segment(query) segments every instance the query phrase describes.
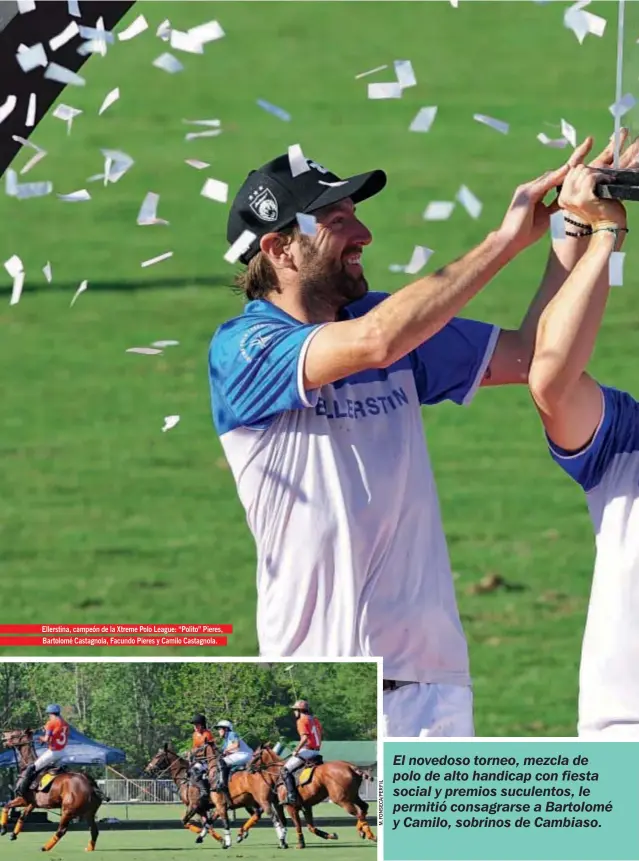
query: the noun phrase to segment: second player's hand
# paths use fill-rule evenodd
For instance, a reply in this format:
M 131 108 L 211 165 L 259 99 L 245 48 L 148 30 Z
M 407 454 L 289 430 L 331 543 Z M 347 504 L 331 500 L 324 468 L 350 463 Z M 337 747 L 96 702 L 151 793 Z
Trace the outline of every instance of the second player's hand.
M 601 181 L 603 175 L 578 162 L 574 167 L 571 167 L 564 180 L 558 202 L 561 209 L 570 213 L 587 225 L 592 225 L 595 229 L 598 224 L 604 223 L 613 224 L 619 227 L 626 227 L 626 210 L 619 200 L 600 199 L 596 196 L 595 189 L 597 182 Z

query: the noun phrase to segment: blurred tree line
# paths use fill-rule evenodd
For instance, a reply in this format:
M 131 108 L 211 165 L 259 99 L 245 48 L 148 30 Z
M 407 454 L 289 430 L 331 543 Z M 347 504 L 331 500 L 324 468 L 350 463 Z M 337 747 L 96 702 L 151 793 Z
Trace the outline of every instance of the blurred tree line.
M 300 663 L 291 665 L 276 663 L 0 663 L 0 729 L 25 728 L 41 729 L 46 719 L 44 711 L 49 702 L 59 703 L 67 721 L 94 740 L 125 750 L 127 761 L 121 769 L 132 775 L 138 773 L 165 742 L 171 742 L 179 751 L 190 747 L 191 726 L 189 722 L 194 713 L 204 712 L 210 725 L 223 718 L 232 720 L 238 732 L 253 746 L 265 741 L 287 741 L 296 737 L 290 706 L 296 697 L 306 698 L 323 724 L 327 740 L 375 740 L 377 729 L 377 667 L 373 664 Z

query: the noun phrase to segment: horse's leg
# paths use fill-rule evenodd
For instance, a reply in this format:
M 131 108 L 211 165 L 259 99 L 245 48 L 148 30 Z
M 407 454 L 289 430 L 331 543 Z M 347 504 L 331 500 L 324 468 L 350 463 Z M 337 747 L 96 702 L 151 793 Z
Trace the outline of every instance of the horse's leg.
M 34 804 L 27 804 L 23 809 L 18 819 L 11 835 L 10 840 L 16 840 L 18 836 L 23 829 L 25 818 L 31 813 L 35 806 Z
M 350 814 L 357 817 L 356 827 L 359 835 L 363 839 L 367 839 L 376 842 L 376 838 L 367 822 L 368 803 L 357 797 L 355 801 L 341 800 L 336 802 Z
M 236 839 L 238 843 L 242 842 L 247 837 L 250 830 L 261 818 L 263 811 L 261 807 L 248 807 L 247 805 L 246 809 L 249 814 L 249 819 L 241 826 Z
M 99 834 L 99 832 L 95 817 L 96 815 L 97 809 L 95 809 L 85 816 L 90 829 L 90 839 L 85 851 L 92 852 L 95 850 Z
M 222 820 L 224 831 L 222 846 L 223 849 L 227 849 L 232 846 L 232 842 L 229 817 L 228 814 L 228 807 L 225 801 L 221 804 L 217 802 L 216 807 L 216 815 Z
M 9 820 L 9 811 L 14 808 L 19 807 L 25 807 L 29 805 L 26 799 L 20 796 L 5 804 L 0 815 L 0 836 L 4 836 L 7 832 L 7 827 Z
M 335 833 L 329 833 L 320 829 L 315 826 L 311 806 L 305 804 L 302 808 L 309 831 L 314 835 L 322 839 L 329 840 L 337 840 L 339 836 Z
M 297 844 L 296 848 L 301 849 L 305 848 L 305 844 L 299 812 L 296 806 L 292 805 L 287 805 L 289 815 L 295 826 L 297 838 Z
M 68 830 L 68 826 L 74 815 L 72 811 L 68 810 L 63 810 L 60 820 L 58 828 L 54 835 L 48 840 L 42 848 L 42 851 L 50 851 L 64 836 Z
M 264 810 L 271 819 L 277 835 L 279 848 L 288 849 L 287 836 L 286 820 L 281 803 L 277 800 L 272 803 L 268 799 L 263 802 Z

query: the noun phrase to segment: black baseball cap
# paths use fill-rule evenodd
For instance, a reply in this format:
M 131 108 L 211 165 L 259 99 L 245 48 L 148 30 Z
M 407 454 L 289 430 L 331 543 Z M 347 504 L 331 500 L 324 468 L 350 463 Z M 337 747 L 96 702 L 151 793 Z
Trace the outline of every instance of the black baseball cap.
M 378 170 L 356 175 L 343 180 L 313 160 L 305 159 L 309 169 L 293 177 L 289 157 L 287 153 L 250 172 L 231 204 L 227 227 L 227 240 L 232 245 L 246 229 L 257 236 L 239 259 L 246 264 L 259 251 L 261 237 L 289 226 L 295 222 L 297 213 L 311 214 L 320 209 L 348 198 L 357 203 L 372 197 L 384 188 L 388 179 L 384 171 Z

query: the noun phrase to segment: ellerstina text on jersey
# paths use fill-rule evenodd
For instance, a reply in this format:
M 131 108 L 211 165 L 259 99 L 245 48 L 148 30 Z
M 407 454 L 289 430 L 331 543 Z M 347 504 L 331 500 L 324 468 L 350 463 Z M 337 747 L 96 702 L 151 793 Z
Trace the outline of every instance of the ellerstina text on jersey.
M 335 397 L 330 399 L 319 398 L 315 408 L 316 415 L 326 417 L 330 419 L 349 418 L 357 419 L 388 413 L 404 405 L 408 405 L 409 401 L 404 388 L 392 389 L 392 394 L 374 397 L 368 397 L 363 400 L 355 400 L 348 398 L 339 399 Z

